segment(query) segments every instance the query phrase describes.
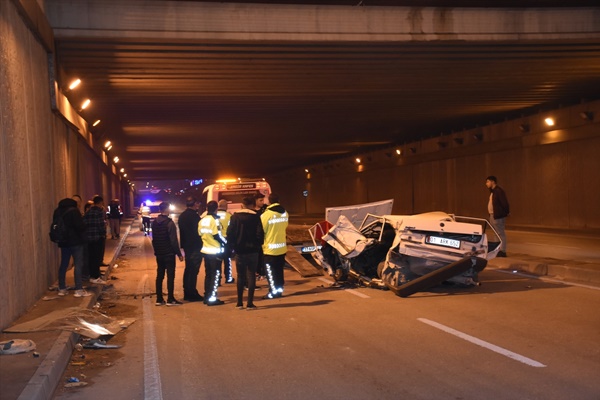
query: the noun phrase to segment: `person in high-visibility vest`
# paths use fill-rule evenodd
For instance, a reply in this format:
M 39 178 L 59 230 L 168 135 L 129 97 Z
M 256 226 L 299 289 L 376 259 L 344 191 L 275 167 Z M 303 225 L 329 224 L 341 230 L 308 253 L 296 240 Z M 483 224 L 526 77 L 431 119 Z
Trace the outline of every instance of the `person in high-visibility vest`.
M 217 213 L 218 204 L 215 200 L 207 203 L 207 210 L 206 214 L 200 221 L 198 225 L 199 235 L 201 236 L 203 244 L 201 251 L 203 255 L 205 264 L 205 288 L 204 303 L 209 306 L 225 304 L 223 301 L 217 298 L 217 293 L 221 271 L 220 268 L 224 254 L 226 240 L 222 234 L 222 228 Z
M 264 241 L 263 245 L 264 263 L 266 274 L 269 284 L 269 293 L 262 298 L 267 299 L 271 299 L 281 297 L 283 293 L 284 281 L 284 275 L 283 271 L 285 263 L 285 256 L 287 249 L 286 236 L 286 232 L 288 224 L 288 214 L 284 207 L 279 204 L 279 196 L 273 193 L 269 195 L 269 205 L 261 216 L 261 220 L 264 232 Z
M 229 225 L 232 214 L 227 211 L 227 200 L 223 199 L 218 202 L 218 207 L 217 214 L 219 217 L 219 222 L 221 223 L 222 231 L 223 236 L 227 239 L 227 229 Z M 235 279 L 233 278 L 231 262 L 231 254 L 225 254 L 223 260 L 223 265 L 224 275 L 227 283 L 234 283 Z

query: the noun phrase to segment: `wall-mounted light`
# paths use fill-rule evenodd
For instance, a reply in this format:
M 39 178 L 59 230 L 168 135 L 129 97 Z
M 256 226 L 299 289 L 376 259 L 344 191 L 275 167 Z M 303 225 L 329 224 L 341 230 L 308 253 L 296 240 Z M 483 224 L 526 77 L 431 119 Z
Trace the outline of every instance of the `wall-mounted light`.
M 115 164 L 119 162 L 119 157 L 115 156 L 113 159 L 113 161 Z
M 68 88 L 70 90 L 72 90 L 76 88 L 81 82 L 82 81 L 78 78 L 71 82 L 71 83 Z
M 125 171 L 125 168 L 121 168 L 120 171 L 122 173 L 126 172 Z
M 579 112 L 579 116 L 584 120 L 591 121 L 594 119 L 594 113 L 590 111 L 584 111 L 580 113 Z
M 94 127 L 100 124 L 101 120 L 99 119 L 95 121 L 92 126 Z
M 397 155 L 401 155 L 402 154 L 402 150 L 400 149 L 396 149 L 395 151 Z
M 81 106 L 81 110 L 84 110 L 85 109 L 90 105 L 91 101 L 90 99 L 86 99 L 82 104 Z
M 549 117 L 547 118 L 545 118 L 544 121 L 546 124 L 546 125 L 550 126 L 554 126 L 555 124 L 555 122 L 553 118 Z
M 112 146 L 112 144 L 110 140 L 109 140 L 105 142 L 104 147 L 107 148 Z
M 360 158 L 356 158 L 355 161 L 358 165 L 359 164 L 361 163 L 361 159 Z
M 305 169 L 305 171 L 304 169 L 305 173 L 309 173 L 309 169 Z
M 125 178 L 129 175 L 125 173 L 126 174 L 123 174 L 124 179 Z
M 524 123 L 519 125 L 519 130 L 524 133 L 529 132 L 530 128 L 529 124 Z

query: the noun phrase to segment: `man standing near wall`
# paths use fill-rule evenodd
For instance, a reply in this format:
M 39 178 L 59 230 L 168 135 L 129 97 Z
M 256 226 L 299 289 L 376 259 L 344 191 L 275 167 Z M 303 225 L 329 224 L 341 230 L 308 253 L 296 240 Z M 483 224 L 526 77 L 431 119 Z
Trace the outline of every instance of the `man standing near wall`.
M 106 281 L 101 278 L 100 267 L 103 263 L 105 241 L 106 239 L 106 229 L 105 214 L 103 204 L 103 199 L 100 195 L 93 196 L 93 204 L 87 213 L 83 217 L 87 229 L 88 247 L 88 264 L 90 276 L 90 282 L 97 284 L 106 284 Z
M 497 178 L 494 176 L 488 176 L 486 180 L 486 187 L 491 191 L 488 203 L 488 212 L 490 216 L 490 222 L 499 235 L 502 242 L 501 248 L 497 255 L 499 257 L 506 257 L 506 244 L 505 223 L 505 219 L 510 213 L 509 203 L 506 195 L 503 189 L 497 185 Z

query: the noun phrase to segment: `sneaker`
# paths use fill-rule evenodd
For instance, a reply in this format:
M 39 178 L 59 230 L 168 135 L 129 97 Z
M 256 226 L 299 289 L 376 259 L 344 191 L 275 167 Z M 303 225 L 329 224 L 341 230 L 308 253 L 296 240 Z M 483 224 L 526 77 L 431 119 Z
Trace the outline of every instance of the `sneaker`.
M 76 290 L 74 294 L 74 297 L 86 297 L 91 296 L 91 293 L 90 293 L 83 289 L 79 289 L 81 290 Z
M 243 308 L 243 304 L 236 304 L 236 308 L 242 310 Z
M 166 302 L 164 300 L 160 299 L 156 301 L 155 306 L 162 306 L 166 305 Z
M 66 289 L 59 289 L 58 292 L 58 296 L 64 296 L 68 295 L 68 290 Z
M 506 252 L 502 251 L 499 251 L 497 255 L 497 257 L 507 257 Z
M 229 279 L 227 279 L 226 283 L 230 284 L 235 282 L 235 279 L 233 278 Z
M 270 299 L 274 299 L 280 297 L 278 294 L 274 294 L 270 292 L 268 294 L 262 297 L 262 299 L 266 299 L 264 300 Z
M 206 305 L 208 306 L 223 305 L 224 303 L 225 302 L 219 299 L 215 299 L 217 300 L 210 301 L 206 301 Z
M 182 305 L 183 303 L 175 299 L 174 299 L 167 301 L 166 305 L 169 306 L 173 306 Z
M 95 284 L 97 284 L 104 285 L 108 283 L 100 277 L 98 278 L 92 278 L 88 281 Z
M 247 305 L 246 310 L 255 310 L 258 308 L 253 304 L 249 305 Z

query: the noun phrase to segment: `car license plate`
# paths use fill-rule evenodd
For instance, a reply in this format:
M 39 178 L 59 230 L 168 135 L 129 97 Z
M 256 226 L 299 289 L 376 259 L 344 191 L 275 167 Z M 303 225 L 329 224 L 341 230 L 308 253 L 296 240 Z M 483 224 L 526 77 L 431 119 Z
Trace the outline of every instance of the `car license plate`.
M 459 249 L 461 244 L 459 240 L 450 239 L 442 237 L 432 236 L 428 236 L 427 239 L 427 243 L 437 245 L 455 248 Z

